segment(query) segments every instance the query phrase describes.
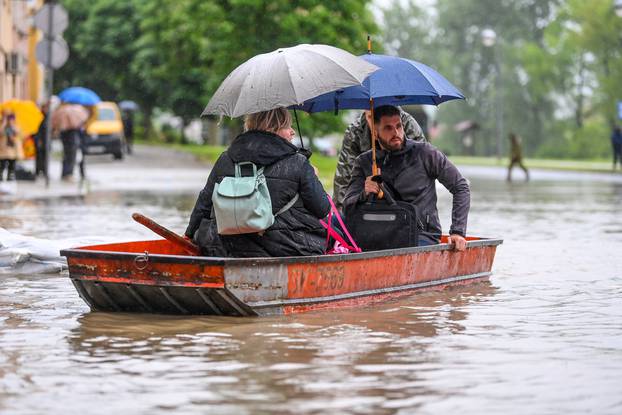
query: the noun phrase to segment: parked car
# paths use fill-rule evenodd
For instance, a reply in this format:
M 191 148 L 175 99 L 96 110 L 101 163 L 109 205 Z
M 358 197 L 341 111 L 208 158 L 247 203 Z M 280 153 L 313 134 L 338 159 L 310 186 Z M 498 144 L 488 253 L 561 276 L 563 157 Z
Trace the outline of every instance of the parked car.
M 85 154 L 112 154 L 115 159 L 122 159 L 124 155 L 124 151 L 126 147 L 122 120 L 119 109 L 116 103 L 112 102 L 100 102 L 94 106 L 94 110 L 89 120 L 86 125 L 85 150 Z

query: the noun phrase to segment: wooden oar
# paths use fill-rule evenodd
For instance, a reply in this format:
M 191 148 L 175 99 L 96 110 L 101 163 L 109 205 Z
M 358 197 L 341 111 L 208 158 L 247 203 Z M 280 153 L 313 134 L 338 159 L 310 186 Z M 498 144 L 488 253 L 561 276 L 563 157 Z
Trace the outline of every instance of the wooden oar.
M 190 241 L 185 239 L 176 233 L 160 225 L 151 219 L 139 213 L 133 213 L 132 218 L 137 222 L 143 225 L 172 243 L 182 248 L 191 255 L 200 255 L 200 249 L 197 245 Z

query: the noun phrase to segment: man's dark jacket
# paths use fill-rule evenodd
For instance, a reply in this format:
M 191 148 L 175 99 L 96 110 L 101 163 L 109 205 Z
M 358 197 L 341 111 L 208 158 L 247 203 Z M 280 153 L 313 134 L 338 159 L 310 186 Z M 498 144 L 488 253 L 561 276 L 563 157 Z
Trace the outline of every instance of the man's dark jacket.
M 342 210 L 345 196 L 351 177 L 352 171 L 356 157 L 371 149 L 371 130 L 369 126 L 364 111 L 357 120 L 348 126 L 345 132 L 334 177 L 333 186 L 334 187 L 333 200 L 338 209 Z M 400 115 L 404 131 L 407 138 L 419 141 L 425 141 L 425 137 L 421 128 L 415 119 L 408 113 L 400 109 Z
M 317 219 L 326 217 L 331 209 L 326 194 L 307 158 L 293 145 L 275 134 L 259 131 L 248 131 L 237 137 L 226 152 L 220 156 L 210 174 L 206 185 L 199 195 L 191 216 L 185 235 L 193 239 L 201 248 L 204 255 L 242 257 L 320 255 L 324 253 L 326 232 Z M 262 234 L 218 235 L 215 219 L 212 215 L 212 194 L 216 183 L 220 183 L 225 176 L 234 176 L 234 163 L 250 161 L 259 166 L 265 166 L 264 173 L 271 198 L 273 214 L 277 212 L 289 202 L 298 192 L 300 198 L 290 209 L 276 217 L 275 223 Z
M 470 205 L 470 190 L 466 180 L 444 154 L 428 143 L 405 140 L 404 147 L 400 150 L 389 152 L 383 150 L 377 151 L 377 163 L 380 168 L 383 181 L 396 199 L 415 204 L 418 208 L 421 221 L 425 227 L 424 232 L 435 239 L 439 238 L 441 234 L 441 228 L 437 208 L 437 197 L 435 185 L 435 180 L 439 180 L 453 195 L 452 224 L 449 233 L 465 236 L 467 223 L 467 218 Z M 365 200 L 364 191 L 365 178 L 372 175 L 372 161 L 371 150 L 362 154 L 356 159 L 350 184 L 347 191 L 344 204 L 347 211 L 352 205 Z

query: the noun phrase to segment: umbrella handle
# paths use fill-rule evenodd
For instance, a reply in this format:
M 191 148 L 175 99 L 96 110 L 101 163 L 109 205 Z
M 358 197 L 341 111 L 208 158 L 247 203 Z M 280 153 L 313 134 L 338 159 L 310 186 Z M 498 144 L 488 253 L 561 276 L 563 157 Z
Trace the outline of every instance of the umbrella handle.
M 378 173 L 378 169 L 376 157 L 376 135 L 374 115 L 374 111 L 373 98 L 370 98 L 370 103 L 371 123 L 370 127 L 371 133 L 372 163 L 372 175 L 377 177 Z M 382 199 L 385 195 L 381 189 L 377 196 L 378 199 Z

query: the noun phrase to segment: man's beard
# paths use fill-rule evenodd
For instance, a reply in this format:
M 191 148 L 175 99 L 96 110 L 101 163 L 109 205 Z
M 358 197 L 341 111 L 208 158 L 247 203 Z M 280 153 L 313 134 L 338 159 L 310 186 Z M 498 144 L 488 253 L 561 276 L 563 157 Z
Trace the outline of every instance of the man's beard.
M 404 147 L 405 140 L 403 137 L 398 144 L 393 144 L 393 139 L 389 140 L 389 142 L 387 143 L 383 143 L 382 139 L 378 139 L 380 146 L 383 150 L 390 151 L 395 151 L 400 150 Z

